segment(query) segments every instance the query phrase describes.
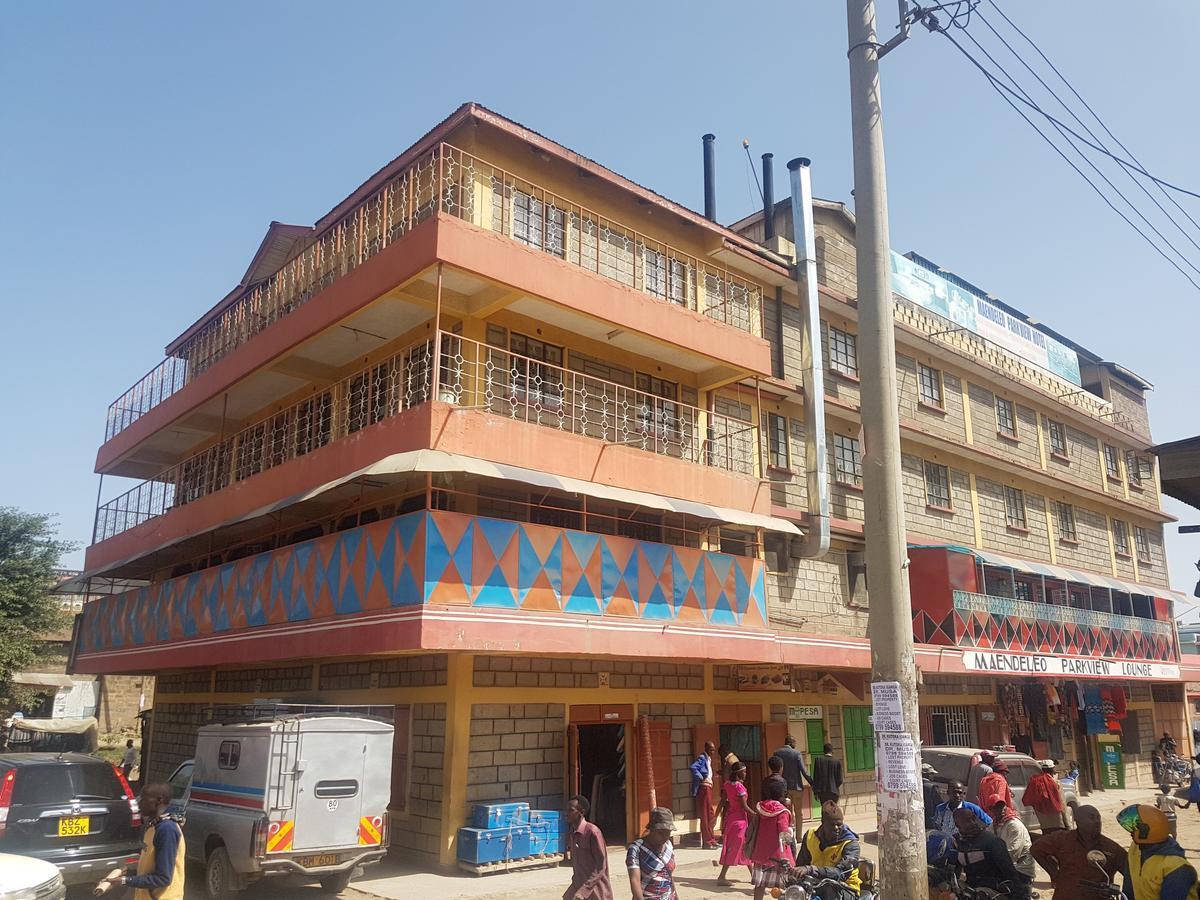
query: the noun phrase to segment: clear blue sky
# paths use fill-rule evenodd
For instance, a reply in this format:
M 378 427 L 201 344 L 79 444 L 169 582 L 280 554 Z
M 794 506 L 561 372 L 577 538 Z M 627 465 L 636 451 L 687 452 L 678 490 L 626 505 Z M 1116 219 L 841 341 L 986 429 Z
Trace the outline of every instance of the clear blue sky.
M 283 2 L 181 4 L 12 2 L 0 8 L 0 210 L 0 252 L 5 318 L 0 356 L 7 408 L 0 504 L 59 514 L 63 538 L 87 543 L 98 480 L 92 469 L 108 403 L 158 361 L 164 345 L 237 282 L 271 219 L 309 224 L 464 100 L 477 100 L 688 206 L 701 207 L 700 134 L 718 134 L 719 217 L 727 223 L 757 207 L 740 139 L 777 156 L 777 184 L 786 185 L 785 160 L 809 155 L 818 196 L 848 201 L 851 187 L 844 10 L 838 1 L 744 4 L 702 2 L 454 4 Z M 1109 359 L 1121 362 L 1155 384 L 1151 412 L 1158 441 L 1200 433 L 1196 399 L 1197 291 L 1130 232 L 1000 100 L 941 37 L 921 32 L 884 61 L 884 96 L 893 246 L 921 252 Z M 1003 8 L 1041 44 L 1122 139 L 1156 173 L 1196 189 L 1195 148 L 1200 142 L 1191 57 L 1172 38 L 1200 32 L 1200 4 L 1163 0 L 1136 9 L 1108 0 L 1087 4 L 1005 0 Z M 1168 527 L 1174 585 L 1191 592 L 1200 537 L 1179 537 Z M 881 25 L 895 25 L 894 3 L 883 0 Z M 1200 512 L 1170 504 L 1185 520 L 1200 521 Z

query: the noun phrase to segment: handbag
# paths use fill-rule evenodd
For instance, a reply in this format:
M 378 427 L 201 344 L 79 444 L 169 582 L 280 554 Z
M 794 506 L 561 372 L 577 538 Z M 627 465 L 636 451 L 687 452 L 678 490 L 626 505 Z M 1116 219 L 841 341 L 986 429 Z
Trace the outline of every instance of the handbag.
M 749 821 L 747 827 L 743 844 L 743 856 L 747 858 L 751 857 L 756 843 L 760 820 L 760 816 L 756 815 L 749 816 Z

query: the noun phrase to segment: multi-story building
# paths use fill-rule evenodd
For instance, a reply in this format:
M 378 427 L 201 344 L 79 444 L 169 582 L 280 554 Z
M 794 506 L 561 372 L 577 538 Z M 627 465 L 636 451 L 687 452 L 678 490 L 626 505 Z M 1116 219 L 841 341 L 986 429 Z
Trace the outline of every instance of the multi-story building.
M 520 798 L 551 807 L 583 789 L 613 841 L 634 835 L 653 798 L 690 815 L 687 763 L 706 738 L 729 746 L 757 773 L 789 730 L 812 752 L 828 740 L 846 761 L 851 804 L 874 804 L 858 397 L 853 217 L 840 203 L 814 202 L 817 283 L 797 289 L 791 240 L 766 235 L 763 213 L 726 229 L 485 108 L 465 104 L 311 227 L 272 224 L 239 285 L 166 348 L 167 359 L 112 405 L 97 471 L 146 481 L 100 507 L 86 569 L 93 576 L 144 579 L 145 587 L 87 604 L 74 651 L 78 670 L 157 675 L 148 774 L 161 778 L 182 758 L 214 705 L 271 700 L 387 707 L 396 722 L 392 845 L 452 860 L 455 832 L 474 801 Z M 927 743 L 1015 743 L 1041 755 L 1077 758 L 1100 780 L 1096 710 L 1078 711 L 1080 696 L 1117 705 L 1099 725 L 1122 728 L 1128 779 L 1148 778 L 1143 763 L 1154 734 L 1183 720 L 1182 687 L 1162 543 L 1162 522 L 1141 381 L 917 258 L 898 258 L 898 359 L 917 659 L 923 674 L 922 727 Z M 823 554 L 807 476 L 828 470 L 830 549 Z M 808 295 L 818 296 L 823 354 L 802 353 Z M 823 356 L 824 403 L 802 404 L 806 361 Z M 771 207 L 771 231 L 791 235 L 789 206 Z M 828 436 L 824 468 L 816 439 L 822 420 Z

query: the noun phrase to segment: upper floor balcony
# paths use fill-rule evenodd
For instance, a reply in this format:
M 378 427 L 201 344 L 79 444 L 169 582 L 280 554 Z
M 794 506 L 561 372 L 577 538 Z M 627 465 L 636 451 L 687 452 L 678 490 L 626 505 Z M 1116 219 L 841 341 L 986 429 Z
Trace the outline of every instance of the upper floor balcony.
M 106 443 L 240 347 L 384 251 L 425 222 L 442 215 L 461 220 L 667 304 L 684 308 L 749 334 L 761 337 L 763 286 L 712 261 L 678 249 L 466 151 L 444 142 L 423 154 L 307 242 L 274 274 L 246 288 L 211 318 L 192 329 L 168 348 L 169 356 L 109 405 L 105 434 Z
M 431 402 L 446 404 L 462 415 L 493 416 L 737 475 L 756 477 L 758 436 L 755 424 L 693 406 L 655 392 L 648 376 L 640 388 L 617 383 L 444 331 L 399 351 L 221 439 L 97 508 L 93 544 L 112 538 L 153 519 L 217 493 Z M 553 468 L 553 459 L 529 460 L 530 464 Z M 292 490 L 316 486 L 292 485 Z

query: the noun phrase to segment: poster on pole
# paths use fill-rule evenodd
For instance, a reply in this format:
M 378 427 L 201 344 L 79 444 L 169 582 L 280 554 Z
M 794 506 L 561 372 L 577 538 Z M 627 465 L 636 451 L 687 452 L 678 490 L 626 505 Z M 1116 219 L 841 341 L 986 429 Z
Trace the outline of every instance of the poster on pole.
M 884 790 L 891 792 L 916 792 L 920 787 L 920 781 L 917 774 L 916 749 L 912 736 L 907 733 L 885 733 L 879 735 L 880 747 L 880 768 Z
M 900 686 L 898 682 L 873 682 L 871 686 L 873 706 L 872 713 L 873 728 L 876 733 L 895 732 L 906 732 L 901 699 Z

